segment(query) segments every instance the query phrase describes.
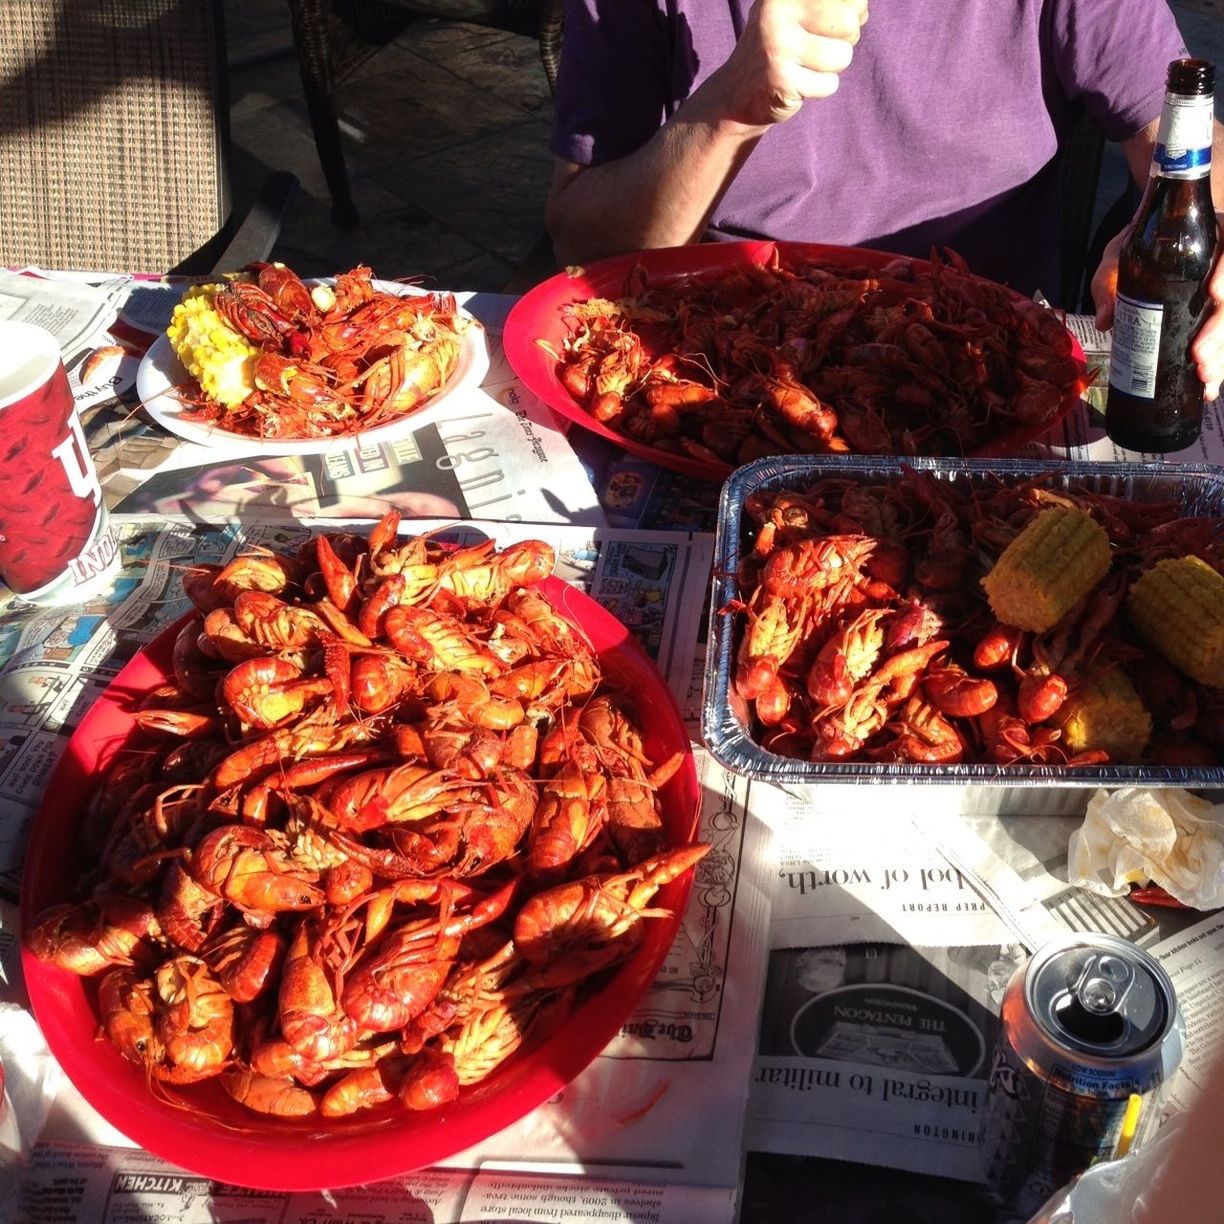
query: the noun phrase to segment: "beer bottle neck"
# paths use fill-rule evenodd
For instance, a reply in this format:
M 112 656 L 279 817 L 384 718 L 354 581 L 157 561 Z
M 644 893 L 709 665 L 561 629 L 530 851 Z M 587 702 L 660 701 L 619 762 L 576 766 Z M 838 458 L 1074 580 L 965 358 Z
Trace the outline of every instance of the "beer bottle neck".
M 1212 94 L 1186 95 L 1169 91 L 1165 96 L 1150 172 L 1152 178 L 1195 179 L 1209 177 L 1211 168 L 1214 105 Z

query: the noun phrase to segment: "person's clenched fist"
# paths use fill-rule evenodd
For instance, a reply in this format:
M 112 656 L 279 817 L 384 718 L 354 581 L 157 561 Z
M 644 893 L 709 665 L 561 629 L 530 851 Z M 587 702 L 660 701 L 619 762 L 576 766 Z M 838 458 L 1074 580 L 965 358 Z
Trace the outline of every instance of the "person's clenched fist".
M 756 0 L 735 50 L 720 70 L 727 93 L 729 117 L 754 127 L 779 123 L 797 112 L 806 99 L 826 97 L 837 91 L 839 75 L 849 67 L 867 15 L 867 0 Z

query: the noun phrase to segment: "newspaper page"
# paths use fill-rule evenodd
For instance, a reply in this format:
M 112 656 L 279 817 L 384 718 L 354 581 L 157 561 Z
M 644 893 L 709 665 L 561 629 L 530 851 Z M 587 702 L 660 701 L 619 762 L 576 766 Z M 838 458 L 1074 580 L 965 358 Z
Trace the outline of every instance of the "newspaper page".
M 757 1056 L 749 1104 L 749 1146 L 757 1150 L 859 1162 L 971 1181 L 982 1181 L 976 1144 L 988 1054 L 994 1040 L 1000 991 L 1024 952 L 966 877 L 939 852 L 899 806 L 897 788 L 797 788 L 794 793 L 757 783 L 749 796 L 750 809 L 772 828 L 770 949 Z
M 451 406 L 445 416 L 397 439 L 354 446 L 338 446 L 323 454 L 271 456 L 231 447 L 223 455 L 191 442 L 177 445 L 162 454 L 160 437 L 155 471 L 126 465 L 130 448 L 138 447 L 138 465 L 149 457 L 140 438 L 123 441 L 103 482 L 111 510 L 211 520 L 249 516 L 295 518 L 378 518 L 393 509 L 406 518 L 441 518 L 600 525 L 605 521 L 592 485 L 562 435 L 553 428 L 550 413 L 513 382 L 496 388 L 487 383 Z
M 1186 1031 L 1186 1054 L 1170 1089 L 1170 1104 L 1176 1108 L 1185 1110 L 1206 1084 L 1214 1053 L 1224 1052 L 1224 1010 L 1220 1007 L 1224 994 L 1224 913 L 1217 912 L 1151 945 L 1149 949 L 1161 962 L 1173 981 Z
M 94 284 L 79 278 L 65 278 L 31 268 L 21 272 L 0 270 L 0 318 L 23 321 L 42 327 L 56 337 L 68 364 L 82 355 L 85 349 L 103 341 L 109 325 L 130 288 L 131 278 L 126 276 L 98 278 Z
M 3 1224 L 54 1224 L 87 1220 L 94 1224 L 211 1224 L 218 1220 L 255 1224 L 469 1224 L 488 1224 L 492 1221 L 557 1224 L 705 1224 L 734 1220 L 734 1188 L 654 1184 L 634 1181 L 631 1170 L 611 1169 L 579 1178 L 545 1166 L 491 1164 L 470 1170 L 427 1170 L 355 1190 L 313 1193 L 252 1191 L 184 1173 L 141 1151 L 41 1145 L 21 1178 L 18 1196 L 0 1209 Z
M 396 440 L 356 445 L 342 438 L 318 455 L 276 455 L 257 442 L 204 445 L 176 438 L 144 418 L 134 384 L 144 348 L 161 331 L 184 286 L 179 282 L 132 285 L 129 295 L 140 299 L 135 311 L 121 313 L 114 329 L 126 352 L 113 375 L 100 386 L 82 387 L 80 361 L 68 365 L 88 443 L 111 511 L 214 519 L 245 516 L 280 517 L 379 518 L 391 508 L 410 518 L 443 517 L 601 525 L 606 521 L 589 478 L 548 408 L 523 390 L 502 352 L 500 326 L 511 298 L 488 294 L 455 295 L 482 323 L 490 364 L 481 387 L 462 394 L 444 412 Z
M 718 481 L 695 480 L 632 455 L 599 435 L 571 426 L 567 438 L 590 475 L 610 526 L 651 530 L 664 528 L 713 533 L 716 526 L 722 483 Z
M 581 1219 L 594 1202 L 607 1202 L 607 1220 L 731 1220 L 743 1144 L 744 1108 L 763 973 L 767 897 L 756 883 L 760 827 L 747 818 L 746 785 L 698 751 L 703 809 L 699 836 L 711 843 L 678 938 L 657 981 L 619 1034 L 590 1068 L 552 1100 L 475 1150 L 455 1158 L 456 1180 L 433 1174 L 428 1185 L 456 1187 L 440 1220 L 484 1219 L 465 1203 L 489 1204 L 512 1192 L 514 1202 L 531 1206 L 533 1220 Z M 122 567 L 112 596 L 80 609 L 48 611 L 24 608 L 13 599 L 0 626 L 0 790 L 7 815 L 0 825 L 0 892 L 16 899 L 24 844 L 45 783 L 79 719 L 127 660 L 189 609 L 178 579 L 187 562 L 223 562 L 251 548 L 294 549 L 311 530 L 307 523 L 190 524 L 116 515 Z M 614 610 L 660 668 L 678 698 L 688 691 L 712 545 L 710 537 L 552 526 L 426 521 L 418 525 L 464 543 L 491 535 L 500 545 L 529 535 L 547 539 L 558 551 L 557 573 Z M 64 1196 L 77 1194 L 97 1219 L 160 1218 L 140 1195 L 150 1194 L 168 1215 L 193 1219 L 200 1182 L 126 1148 L 108 1149 L 121 1138 L 65 1083 L 24 1179 L 29 1224 L 55 1219 Z M 333 1195 L 338 1220 L 363 1220 L 390 1191 L 382 1188 Z M 275 1218 L 311 1219 L 319 1207 L 278 1195 Z M 15 959 L 15 909 L 0 909 L 0 936 Z M 469 1174 L 496 1161 L 500 1180 Z M 572 1183 L 587 1168 L 600 1170 L 601 1181 Z M 685 1124 L 696 1108 L 709 1120 L 701 1129 Z M 570 1189 L 557 1190 L 557 1170 L 565 1173 Z M 262 1197 L 235 1191 L 236 1201 Z M 5 981 L 18 978 L 10 963 Z

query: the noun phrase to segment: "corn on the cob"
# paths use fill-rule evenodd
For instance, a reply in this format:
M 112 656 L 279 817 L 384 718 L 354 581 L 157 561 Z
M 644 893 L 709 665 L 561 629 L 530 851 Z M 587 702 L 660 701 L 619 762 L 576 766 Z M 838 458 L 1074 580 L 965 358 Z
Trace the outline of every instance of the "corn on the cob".
M 189 374 L 198 381 L 205 395 L 227 407 L 241 403 L 255 388 L 253 370 L 257 349 L 230 327 L 213 306 L 215 296 L 221 285 L 213 284 L 190 287 L 175 307 L 166 333 L 177 356 Z
M 1059 712 L 1058 721 L 1062 728 L 1062 743 L 1070 755 L 1097 749 L 1107 751 L 1111 764 L 1133 764 L 1139 762 L 1151 736 L 1152 719 L 1128 676 L 1116 666 L 1073 688 Z
M 1128 594 L 1127 607 L 1129 619 L 1141 636 L 1184 674 L 1209 686 L 1224 687 L 1224 577 L 1199 557 L 1191 555 L 1161 560 L 1133 583 Z
M 1108 572 L 1111 560 L 1109 535 L 1089 514 L 1071 507 L 1055 506 L 1042 511 L 1011 542 L 982 581 L 995 618 L 1010 626 L 1035 632 L 1047 631 L 1080 601 Z

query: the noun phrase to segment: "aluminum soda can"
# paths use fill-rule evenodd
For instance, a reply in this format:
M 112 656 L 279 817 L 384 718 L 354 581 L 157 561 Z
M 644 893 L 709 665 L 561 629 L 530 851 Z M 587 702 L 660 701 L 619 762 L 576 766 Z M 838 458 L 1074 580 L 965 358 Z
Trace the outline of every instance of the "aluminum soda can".
M 1160 1097 L 1183 1056 L 1184 1029 L 1171 979 L 1154 957 L 1122 939 L 1096 933 L 1074 936 L 1045 946 L 1014 974 L 1004 993 L 998 1035 L 991 1064 L 980 1142 L 986 1175 L 999 1201 L 1022 1213 L 1031 1213 L 1085 1168 L 1116 1153 L 1121 1139 L 1133 1147 L 1156 1125 Z

